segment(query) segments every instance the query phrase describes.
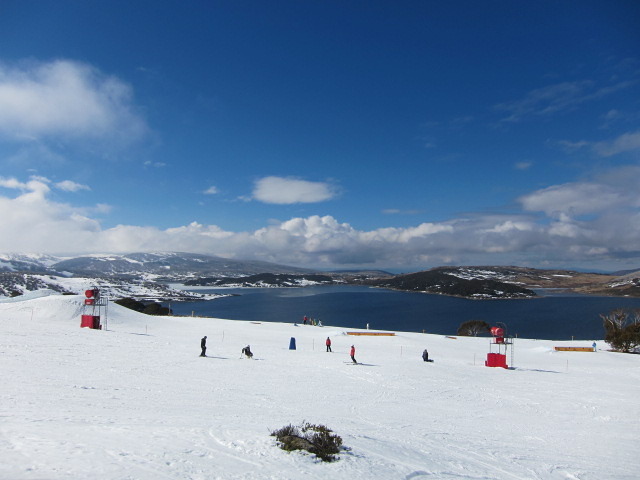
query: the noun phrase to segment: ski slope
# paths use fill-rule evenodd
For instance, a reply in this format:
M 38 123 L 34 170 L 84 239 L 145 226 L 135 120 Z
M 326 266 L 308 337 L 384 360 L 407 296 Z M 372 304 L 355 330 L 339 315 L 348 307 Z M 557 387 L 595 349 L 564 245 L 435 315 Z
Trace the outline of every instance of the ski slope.
M 489 338 L 449 338 L 444 336 L 399 332 L 393 337 L 348 336 L 350 329 L 200 318 L 150 317 L 110 303 L 107 330 L 79 329 L 83 297 L 39 294 L 0 303 L 0 479 L 68 480 L 87 479 L 351 479 L 571 479 L 639 479 L 638 434 L 640 427 L 640 356 L 606 352 L 602 340 L 596 353 L 553 351 L 555 345 L 590 346 L 591 342 L 560 342 L 518 339 L 515 345 L 515 370 L 484 367 Z M 311 454 L 281 451 L 268 433 L 285 425 L 304 421 L 325 424 L 342 437 L 346 449 L 335 463 L 322 463 Z M 250 343 L 255 360 L 240 359 L 240 349 Z M 200 358 L 200 338 L 208 336 L 208 358 Z M 359 365 L 349 364 L 349 347 L 354 343 Z M 420 355 L 426 347 L 435 363 L 424 363 Z M 324 339 L 331 336 L 333 353 L 325 353 Z M 297 351 L 289 350 L 290 337 L 296 337 Z

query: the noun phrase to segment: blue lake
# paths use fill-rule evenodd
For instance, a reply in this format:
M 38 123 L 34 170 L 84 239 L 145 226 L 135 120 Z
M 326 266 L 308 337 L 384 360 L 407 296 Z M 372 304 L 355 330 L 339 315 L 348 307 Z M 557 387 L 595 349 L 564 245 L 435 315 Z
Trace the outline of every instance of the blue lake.
M 616 308 L 640 308 L 640 298 L 598 297 L 544 292 L 541 298 L 526 300 L 470 300 L 453 297 L 352 286 L 317 286 L 300 288 L 198 289 L 200 293 L 230 293 L 239 295 L 207 301 L 172 303 L 171 307 L 175 314 L 204 316 L 239 320 L 300 323 L 304 315 L 321 320 L 324 326 L 366 328 L 367 323 L 373 329 L 455 335 L 459 324 L 469 320 L 483 320 L 492 325 L 501 322 L 507 325 L 508 334 L 528 338 L 563 340 L 591 340 L 602 339 L 604 335 L 600 314 L 605 314 Z

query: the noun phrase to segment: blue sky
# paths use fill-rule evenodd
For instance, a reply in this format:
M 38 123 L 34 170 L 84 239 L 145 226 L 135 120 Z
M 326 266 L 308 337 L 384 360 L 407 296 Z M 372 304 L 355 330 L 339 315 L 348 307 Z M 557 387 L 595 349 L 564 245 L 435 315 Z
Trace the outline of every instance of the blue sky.
M 0 252 L 72 254 L 148 251 L 185 251 L 325 268 L 377 267 L 407 271 L 448 264 L 481 265 L 497 264 L 613 270 L 640 267 L 640 6 L 634 1 L 569 2 L 471 1 L 435 2 L 241 1 L 202 2 L 146 1 L 5 1 L 0 2 Z

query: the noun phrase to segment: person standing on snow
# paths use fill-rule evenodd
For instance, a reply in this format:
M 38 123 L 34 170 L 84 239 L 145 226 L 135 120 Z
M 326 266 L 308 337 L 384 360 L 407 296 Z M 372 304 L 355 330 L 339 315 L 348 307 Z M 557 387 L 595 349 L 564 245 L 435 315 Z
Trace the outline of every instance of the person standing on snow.
M 426 348 L 423 352 L 422 357 L 423 361 L 427 362 L 429 361 L 428 352 Z
M 332 352 L 331 347 L 331 341 L 329 337 L 328 336 L 325 343 L 326 345 L 326 352 Z
M 353 344 L 351 347 L 350 354 L 351 358 L 353 362 L 353 363 L 357 364 L 357 362 L 355 358 L 355 347 Z
M 207 336 L 204 336 L 201 340 L 201 357 L 205 357 L 206 355 L 206 342 Z

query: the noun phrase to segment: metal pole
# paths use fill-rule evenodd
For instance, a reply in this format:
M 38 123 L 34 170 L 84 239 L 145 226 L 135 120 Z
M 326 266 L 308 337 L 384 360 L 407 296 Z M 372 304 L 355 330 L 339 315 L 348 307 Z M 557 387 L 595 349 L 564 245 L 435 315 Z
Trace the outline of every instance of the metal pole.
M 108 330 L 108 306 L 109 300 L 107 296 L 105 304 L 105 330 Z

